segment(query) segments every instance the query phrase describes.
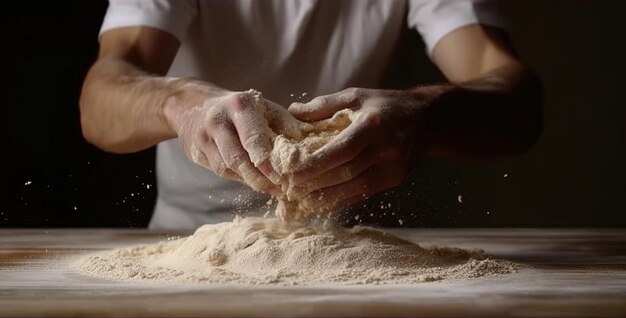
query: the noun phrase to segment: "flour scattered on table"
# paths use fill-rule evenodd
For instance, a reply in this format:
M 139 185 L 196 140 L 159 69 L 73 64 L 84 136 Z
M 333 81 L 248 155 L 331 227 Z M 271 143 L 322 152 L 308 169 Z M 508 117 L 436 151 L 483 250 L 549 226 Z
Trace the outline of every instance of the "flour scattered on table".
M 145 281 L 185 283 L 279 285 L 343 284 L 387 284 L 410 283 L 497 276 L 515 272 L 517 267 L 509 262 L 490 258 L 481 252 L 441 247 L 423 248 L 418 245 L 374 229 L 363 227 L 346 229 L 327 221 L 318 220 L 307 226 L 288 224 L 276 218 L 236 218 L 231 222 L 201 226 L 192 236 L 155 244 L 116 249 L 88 255 L 79 260 L 75 265 L 82 273 L 97 277 L 125 281 Z

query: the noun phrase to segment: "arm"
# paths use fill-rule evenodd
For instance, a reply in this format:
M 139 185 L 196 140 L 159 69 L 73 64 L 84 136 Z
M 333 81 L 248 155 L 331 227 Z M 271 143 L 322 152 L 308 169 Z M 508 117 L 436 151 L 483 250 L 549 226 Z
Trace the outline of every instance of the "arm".
M 435 62 L 449 80 L 450 84 L 444 84 L 414 88 L 413 92 L 433 101 L 425 111 L 427 129 L 422 132 L 429 137 L 427 153 L 432 155 L 449 156 L 476 156 L 520 154 L 529 149 L 539 137 L 542 127 L 542 88 L 538 79 L 515 55 L 503 32 L 497 29 L 475 25 L 459 29 L 446 36 L 435 46 L 433 54 Z
M 325 194 L 326 201 L 310 200 L 320 210 L 331 210 L 357 202 L 370 195 L 398 185 L 404 178 L 411 158 L 427 155 L 450 157 L 487 156 L 524 153 L 538 137 L 541 127 L 542 93 L 537 79 L 513 53 L 512 49 L 497 30 L 478 25 L 474 25 L 455 30 L 443 38 L 434 48 L 434 60 L 450 82 L 398 91 L 351 88 L 335 94 L 318 97 L 305 104 L 293 103 L 289 109 L 297 118 L 304 120 L 319 120 L 329 117 L 342 108 L 353 108 L 360 116 L 333 141 L 318 150 L 309 163 L 309 167 L 296 174 L 294 180 L 311 199 Z
M 156 29 L 144 27 L 131 27 L 111 30 L 102 35 L 98 59 L 90 69 L 84 82 L 80 100 L 81 122 L 84 137 L 90 142 L 104 150 L 121 153 L 135 152 L 149 147 L 161 141 L 176 137 L 176 133 L 170 126 L 164 115 L 164 109 L 169 98 L 180 92 L 184 80 L 176 81 L 169 81 L 162 77 L 170 67 L 179 45 L 178 39 L 168 33 Z
M 148 27 L 129 27 L 110 30 L 102 35 L 100 53 L 98 59 L 89 71 L 84 83 L 80 101 L 82 131 L 86 139 L 104 150 L 121 153 L 138 151 L 149 147 L 161 141 L 177 137 L 189 159 L 223 177 L 240 180 L 255 180 L 255 189 L 274 193 L 278 189 L 267 179 L 277 180 L 275 173 L 264 156 L 271 147 L 271 138 L 267 133 L 268 129 L 260 125 L 263 121 L 255 120 L 259 115 L 256 110 L 256 104 L 262 103 L 255 94 L 248 92 L 230 92 L 209 83 L 191 79 L 176 79 L 163 77 L 169 68 L 179 46 L 178 40 L 168 33 Z

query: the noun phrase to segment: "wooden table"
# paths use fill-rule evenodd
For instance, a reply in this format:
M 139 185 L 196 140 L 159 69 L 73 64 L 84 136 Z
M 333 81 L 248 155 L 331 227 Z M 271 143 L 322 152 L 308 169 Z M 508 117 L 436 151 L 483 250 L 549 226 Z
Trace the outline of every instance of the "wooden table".
M 426 283 L 411 285 L 367 286 L 257 287 L 245 286 L 167 285 L 151 283 L 121 283 L 86 277 L 67 268 L 67 264 L 78 255 L 96 250 L 164 240 L 171 235 L 185 235 L 190 233 L 168 233 L 143 230 L 85 230 L 0 230 L 0 316 L 64 316 L 68 315 L 79 316 L 204 316 L 209 315 L 230 316 L 252 315 L 311 316 L 498 316 L 524 317 L 529 316 L 626 316 L 626 229 L 594 230 L 481 229 L 461 230 L 392 230 L 396 234 L 424 245 L 441 244 L 464 248 L 482 248 L 488 253 L 528 265 L 521 272 L 500 278 Z

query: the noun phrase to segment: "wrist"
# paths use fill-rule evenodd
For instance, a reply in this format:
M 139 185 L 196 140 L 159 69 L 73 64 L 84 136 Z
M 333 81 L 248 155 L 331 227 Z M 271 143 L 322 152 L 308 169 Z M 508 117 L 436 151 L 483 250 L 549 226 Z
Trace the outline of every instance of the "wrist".
M 409 90 L 412 97 L 414 109 L 416 110 L 413 119 L 415 123 L 415 148 L 418 153 L 428 155 L 438 151 L 442 136 L 442 123 L 445 119 L 446 105 L 449 96 L 456 90 L 455 86 L 447 84 L 422 86 Z
M 180 119 L 181 115 L 195 108 L 206 106 L 208 101 L 228 93 L 228 91 L 215 87 L 211 86 L 207 83 L 189 79 L 177 79 L 170 82 L 170 90 L 164 101 L 162 109 L 163 117 L 170 128 L 174 133 L 178 133 L 180 126 Z
M 162 110 L 162 114 L 165 122 L 173 133 L 176 134 L 178 133 L 178 119 L 182 111 L 182 103 L 178 95 L 169 95 L 166 99 L 163 105 Z

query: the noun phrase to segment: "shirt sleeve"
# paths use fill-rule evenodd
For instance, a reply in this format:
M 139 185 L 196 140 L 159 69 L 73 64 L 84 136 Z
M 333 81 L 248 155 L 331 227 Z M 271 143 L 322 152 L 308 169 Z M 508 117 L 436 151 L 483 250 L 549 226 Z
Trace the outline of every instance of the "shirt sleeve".
M 493 1 L 479 0 L 410 0 L 407 20 L 409 28 L 416 28 L 425 42 L 428 55 L 432 57 L 433 50 L 437 43 L 447 34 L 461 27 L 474 24 L 483 24 L 501 28 L 505 28 L 505 24 L 498 12 L 497 7 Z
M 100 35 L 109 30 L 116 28 L 134 26 L 146 26 L 156 28 L 172 34 L 181 42 L 187 31 L 189 26 L 197 13 L 197 5 L 195 0 L 109 0 L 109 5 L 100 30 Z

